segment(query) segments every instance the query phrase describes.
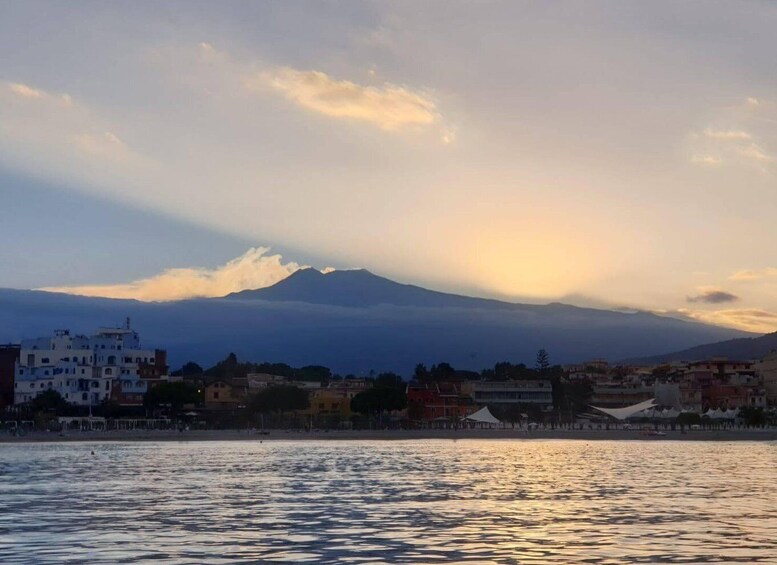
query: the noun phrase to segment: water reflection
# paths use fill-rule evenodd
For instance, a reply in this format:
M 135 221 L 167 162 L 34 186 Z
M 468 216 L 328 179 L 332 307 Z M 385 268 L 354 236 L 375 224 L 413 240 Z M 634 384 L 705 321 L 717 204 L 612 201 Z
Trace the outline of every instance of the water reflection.
M 472 563 L 774 562 L 777 555 L 777 445 L 773 443 L 520 441 L 429 441 L 397 442 L 244 442 L 37 444 L 0 446 L 0 563 L 124 563 L 148 560 L 158 563 L 312 562 L 379 563 L 467 562 Z

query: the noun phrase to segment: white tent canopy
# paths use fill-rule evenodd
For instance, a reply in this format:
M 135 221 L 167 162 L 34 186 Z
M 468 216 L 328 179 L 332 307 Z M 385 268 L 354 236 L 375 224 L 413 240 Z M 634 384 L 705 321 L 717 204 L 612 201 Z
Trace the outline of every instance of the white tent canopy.
M 491 414 L 487 406 L 485 406 L 479 410 L 467 416 L 462 418 L 462 421 L 474 422 L 475 423 L 498 424 L 502 423 L 498 419 Z
M 609 415 L 618 420 L 624 420 L 644 410 L 649 409 L 655 406 L 655 399 L 651 399 L 640 403 L 625 407 L 619 408 L 607 408 L 592 406 L 590 407 L 594 409 Z

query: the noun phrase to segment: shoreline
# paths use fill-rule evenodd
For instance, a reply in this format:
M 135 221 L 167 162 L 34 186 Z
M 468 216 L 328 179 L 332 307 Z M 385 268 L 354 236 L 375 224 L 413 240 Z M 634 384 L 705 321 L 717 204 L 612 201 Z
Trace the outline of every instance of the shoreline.
M 61 435 L 57 432 L 31 432 L 22 436 L 0 435 L 0 444 L 94 442 L 182 442 L 205 441 L 369 441 L 438 440 L 530 440 L 639 441 L 777 441 L 777 429 L 713 430 L 667 431 L 661 436 L 647 435 L 638 430 L 535 430 L 531 431 L 508 429 L 504 430 L 366 430 L 300 431 L 270 430 L 265 433 L 245 430 L 193 430 L 180 432 L 175 430 L 97 431 L 71 432 Z

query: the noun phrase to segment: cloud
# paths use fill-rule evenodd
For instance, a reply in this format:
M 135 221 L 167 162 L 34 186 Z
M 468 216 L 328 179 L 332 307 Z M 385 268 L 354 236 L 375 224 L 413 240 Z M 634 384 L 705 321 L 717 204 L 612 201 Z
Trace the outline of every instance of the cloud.
M 740 130 L 715 130 L 708 128 L 703 132 L 706 137 L 721 140 L 748 140 L 752 139 L 751 134 Z
M 379 87 L 362 85 L 346 80 L 337 80 L 320 71 L 301 71 L 286 67 L 259 74 L 259 85 L 255 79 L 247 81 L 247 86 L 254 89 L 260 88 L 265 84 L 282 93 L 290 100 L 305 108 L 330 117 L 352 119 L 368 122 L 386 131 L 395 131 L 410 127 L 424 127 L 432 125 L 440 119 L 436 104 L 427 94 L 404 87 L 386 83 Z
M 771 154 L 756 142 L 753 134 L 741 129 L 720 129 L 708 128 L 699 134 L 693 134 L 691 138 L 693 146 L 690 160 L 694 164 L 704 166 L 727 164 L 733 164 L 757 166 L 763 169 L 765 165 L 772 163 L 776 159 Z
M 5 141 L 7 153 L 18 153 L 20 159 L 28 159 L 35 163 L 38 171 L 46 167 L 55 167 L 62 163 L 77 164 L 76 168 L 85 174 L 84 165 L 108 160 L 130 166 L 146 165 L 149 161 L 136 153 L 117 135 L 108 120 L 83 104 L 75 102 L 69 94 L 56 94 L 24 83 L 7 83 L 0 90 L 0 147 Z
M 23 97 L 30 98 L 40 98 L 44 96 L 44 93 L 40 90 L 36 89 L 24 84 L 18 83 L 10 83 L 9 88 L 13 93 Z
M 761 162 L 770 162 L 774 161 L 774 157 L 768 154 L 760 147 L 753 143 L 738 149 L 740 155 L 746 158 Z
M 741 102 L 731 106 L 717 109 L 717 115 L 712 125 L 689 135 L 690 147 L 690 162 L 696 165 L 703 166 L 731 165 L 758 169 L 765 173 L 769 173 L 773 164 L 777 159 L 766 142 L 772 139 L 773 135 L 771 124 L 777 123 L 773 113 L 773 107 L 768 100 L 748 96 Z
M 695 303 L 718 304 L 739 301 L 739 296 L 723 290 L 709 288 L 707 289 L 699 289 L 701 290 L 700 294 L 693 296 L 689 296 L 685 299 L 690 303 Z
M 770 268 L 741 270 L 735 273 L 729 277 L 729 280 L 736 281 L 752 281 L 770 279 L 777 279 L 777 268 L 769 267 Z
M 33 87 L 22 83 L 12 83 L 8 82 L 6 85 L 7 90 L 14 96 L 20 99 L 37 100 L 50 103 L 55 103 L 61 106 L 68 106 L 72 104 L 72 99 L 70 95 L 64 93 L 59 95 L 50 93 L 42 89 Z
M 302 267 L 294 262 L 284 263 L 280 254 L 267 255 L 269 247 L 256 247 L 249 250 L 244 254 L 214 269 L 198 268 L 178 268 L 168 269 L 157 275 L 125 284 L 61 287 L 48 287 L 41 290 L 87 296 L 114 298 L 135 299 L 143 301 L 168 301 L 199 297 L 218 297 L 243 290 L 267 287 L 285 278 Z
M 711 165 L 718 165 L 723 162 L 721 158 L 710 155 L 695 155 L 690 159 L 694 164 Z
M 681 309 L 676 312 L 681 316 L 693 320 L 715 325 L 730 327 L 758 333 L 768 333 L 777 331 L 777 313 L 759 309 L 730 309 L 711 311 L 697 311 L 685 309 Z
M 97 155 L 108 155 L 126 151 L 126 147 L 122 140 L 116 135 L 111 132 L 107 131 L 100 134 L 80 134 L 73 137 L 74 143 L 83 151 Z

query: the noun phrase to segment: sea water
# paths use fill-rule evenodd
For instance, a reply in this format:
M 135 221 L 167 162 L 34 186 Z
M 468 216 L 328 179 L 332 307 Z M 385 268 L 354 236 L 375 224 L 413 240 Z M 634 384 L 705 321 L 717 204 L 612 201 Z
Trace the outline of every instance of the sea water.
M 777 444 L 772 442 L 711 442 L 534 440 L 258 441 L 225 442 L 91 443 L 0 444 L 0 563 L 371 563 L 777 563 Z

